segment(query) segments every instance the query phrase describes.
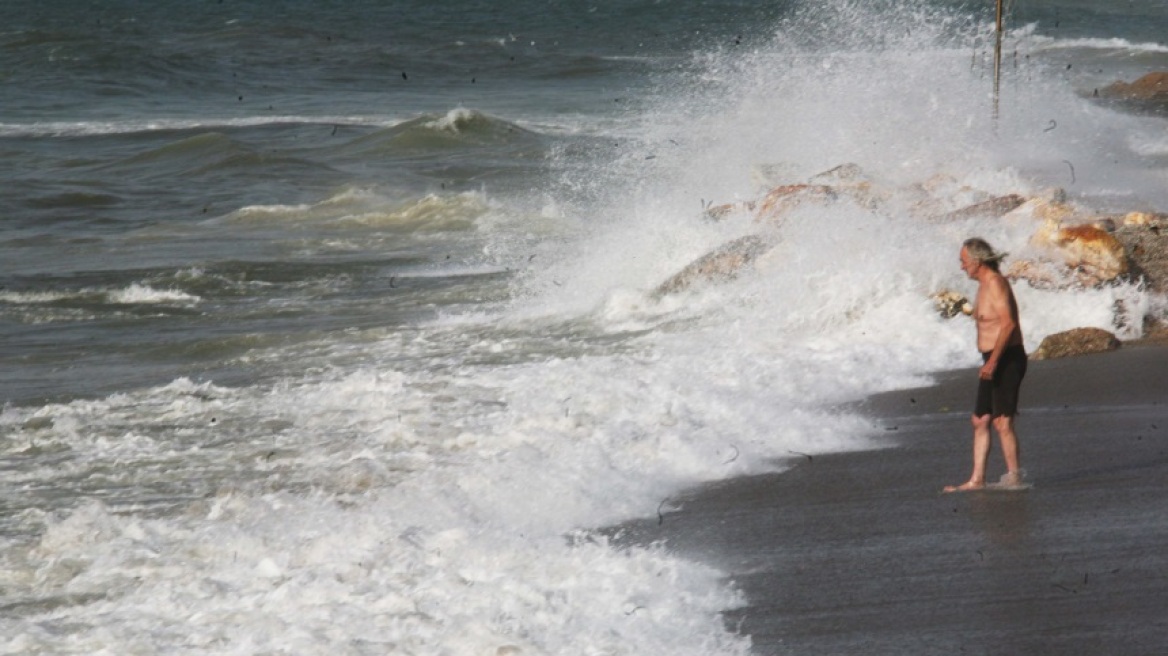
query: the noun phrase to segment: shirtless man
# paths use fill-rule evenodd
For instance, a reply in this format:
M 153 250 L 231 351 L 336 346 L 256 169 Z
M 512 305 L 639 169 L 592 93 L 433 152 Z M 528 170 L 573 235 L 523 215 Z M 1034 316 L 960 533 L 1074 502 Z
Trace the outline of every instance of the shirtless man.
M 971 419 L 973 428 L 973 468 L 970 480 L 960 485 L 944 487 L 945 492 L 967 491 L 985 488 L 986 482 L 986 466 L 991 445 L 990 426 L 997 432 L 1007 469 L 1000 482 L 1007 486 L 1021 486 L 1023 474 L 1019 464 L 1019 445 L 1014 430 L 1014 420 L 1017 410 L 1018 392 L 1027 367 L 1027 357 L 1024 349 L 1017 304 L 1009 283 L 999 270 L 999 264 L 1004 255 L 995 253 L 990 245 L 980 238 L 972 238 L 965 241 L 960 252 L 961 267 L 978 285 L 974 313 L 977 329 L 977 345 L 983 356 L 984 364 L 979 371 L 979 386 L 974 411 Z

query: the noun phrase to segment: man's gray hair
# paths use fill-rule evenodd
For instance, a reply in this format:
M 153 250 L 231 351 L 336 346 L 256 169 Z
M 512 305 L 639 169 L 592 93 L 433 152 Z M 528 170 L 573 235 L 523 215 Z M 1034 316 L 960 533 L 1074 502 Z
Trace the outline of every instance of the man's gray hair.
M 988 267 L 995 271 L 999 270 L 1000 262 L 1006 257 L 1007 253 L 999 253 L 995 252 L 991 245 L 983 239 L 975 237 L 968 239 L 963 242 L 963 246 L 971 258 Z

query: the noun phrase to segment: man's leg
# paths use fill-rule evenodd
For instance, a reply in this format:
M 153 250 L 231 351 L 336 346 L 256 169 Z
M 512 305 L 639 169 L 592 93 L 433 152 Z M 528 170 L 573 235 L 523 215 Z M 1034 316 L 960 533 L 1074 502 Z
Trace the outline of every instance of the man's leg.
M 1010 416 L 1001 416 L 993 418 L 993 426 L 998 435 L 1006 465 L 1008 481 L 1013 484 L 1021 483 L 1020 460 L 1020 447 L 1014 429 L 1014 418 Z
M 985 484 L 985 478 L 986 466 L 990 450 L 991 443 L 990 426 L 991 418 L 989 414 L 980 416 L 975 415 L 971 416 L 971 422 L 973 429 L 973 469 L 970 479 L 964 484 L 957 486 L 946 486 L 942 491 L 947 492 L 963 491 L 982 488 Z
M 973 429 L 973 469 L 970 482 L 978 486 L 984 486 L 987 463 L 991 447 L 990 423 L 991 419 L 989 415 L 975 416 L 971 418 Z

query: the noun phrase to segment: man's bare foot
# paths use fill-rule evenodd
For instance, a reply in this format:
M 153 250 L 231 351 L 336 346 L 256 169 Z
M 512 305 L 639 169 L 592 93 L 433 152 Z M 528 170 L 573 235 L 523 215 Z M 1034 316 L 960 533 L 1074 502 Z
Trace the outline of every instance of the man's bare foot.
M 946 493 L 961 492 L 984 489 L 985 483 L 972 480 L 957 486 L 945 486 L 941 492 Z

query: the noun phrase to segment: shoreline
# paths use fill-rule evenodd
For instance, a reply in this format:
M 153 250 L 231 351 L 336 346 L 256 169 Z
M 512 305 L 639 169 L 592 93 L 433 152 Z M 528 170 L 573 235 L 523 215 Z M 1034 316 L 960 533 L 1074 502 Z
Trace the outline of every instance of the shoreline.
M 717 566 L 747 599 L 747 606 L 724 613 L 728 628 L 751 635 L 754 654 L 822 653 L 907 654 L 1064 654 L 1069 653 L 1160 654 L 1168 638 L 1168 502 L 1163 481 L 1168 481 L 1168 347 L 1158 340 L 1130 344 L 1108 353 L 1032 362 L 1025 381 L 1017 424 L 1030 491 L 982 491 L 941 495 L 941 487 L 968 478 L 973 368 L 939 373 L 934 386 L 881 393 L 845 407 L 871 417 L 886 446 L 864 451 L 816 455 L 783 472 L 743 477 L 703 485 L 676 498 L 679 510 L 621 526 L 621 542 L 641 544 L 662 541 L 676 555 Z M 987 476 L 994 481 L 1004 470 L 995 440 Z

